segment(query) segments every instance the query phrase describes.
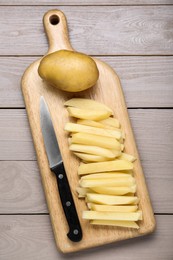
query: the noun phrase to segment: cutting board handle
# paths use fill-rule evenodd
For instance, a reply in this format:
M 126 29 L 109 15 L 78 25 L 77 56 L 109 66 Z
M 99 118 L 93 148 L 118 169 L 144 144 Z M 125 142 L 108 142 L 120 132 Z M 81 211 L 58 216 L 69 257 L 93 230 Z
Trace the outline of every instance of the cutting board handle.
M 48 38 L 49 43 L 49 47 L 47 55 L 49 53 L 50 53 L 54 52 L 58 50 L 64 49 L 73 50 L 73 49 L 69 41 L 68 33 L 67 22 L 65 15 L 59 10 L 51 10 L 46 13 L 45 14 L 43 18 L 44 27 Z

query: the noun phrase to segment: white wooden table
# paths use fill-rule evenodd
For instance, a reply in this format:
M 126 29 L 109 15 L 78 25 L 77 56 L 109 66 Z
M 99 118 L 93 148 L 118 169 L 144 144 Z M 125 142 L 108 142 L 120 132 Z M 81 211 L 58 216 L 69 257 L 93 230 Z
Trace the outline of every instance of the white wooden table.
M 79 1 L 75 0 L 53 0 L 49 1 L 43 0 L 36 1 L 32 0 L 0 0 L 0 260 L 50 260 L 58 259 L 91 260 L 95 259 L 120 260 L 149 260 L 173 260 L 173 254 L 173 120 L 173 0 L 83 0 Z M 68 20 L 70 39 L 75 49 L 96 56 L 110 64 L 120 76 L 139 150 L 157 222 L 157 231 L 151 235 L 89 250 L 71 255 L 65 256 L 59 253 L 56 248 L 40 178 L 20 86 L 20 80 L 25 68 L 33 61 L 46 52 L 47 48 L 47 43 L 42 24 L 42 16 L 48 9 L 61 9 L 66 15 Z

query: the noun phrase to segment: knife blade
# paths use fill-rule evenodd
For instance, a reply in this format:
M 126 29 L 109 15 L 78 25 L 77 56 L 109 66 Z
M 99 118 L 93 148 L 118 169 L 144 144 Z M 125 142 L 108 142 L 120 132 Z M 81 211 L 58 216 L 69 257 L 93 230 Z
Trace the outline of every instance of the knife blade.
M 48 107 L 45 101 L 43 96 L 41 96 L 40 101 L 40 118 L 42 134 L 43 134 L 44 144 L 49 164 L 49 166 L 51 170 L 56 176 L 58 187 L 60 197 L 65 216 L 69 227 L 69 231 L 67 235 L 70 240 L 74 242 L 79 242 L 82 238 L 82 231 L 81 227 L 74 202 L 71 191 L 66 173 L 64 167 L 59 147 L 52 121 Z

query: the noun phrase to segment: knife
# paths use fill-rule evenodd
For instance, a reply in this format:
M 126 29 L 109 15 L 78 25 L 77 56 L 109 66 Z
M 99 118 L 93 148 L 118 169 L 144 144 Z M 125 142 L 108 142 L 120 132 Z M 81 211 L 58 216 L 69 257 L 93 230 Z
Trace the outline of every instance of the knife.
M 67 235 L 70 240 L 74 242 L 79 242 L 82 238 L 82 231 L 79 220 L 74 202 L 70 188 L 68 180 L 64 167 L 59 147 L 54 129 L 48 107 L 43 97 L 44 96 L 41 96 L 40 101 L 40 114 L 41 128 L 43 136 L 44 142 L 50 169 L 56 176 L 58 187 L 60 197 L 65 216 L 69 227 L 69 231 Z

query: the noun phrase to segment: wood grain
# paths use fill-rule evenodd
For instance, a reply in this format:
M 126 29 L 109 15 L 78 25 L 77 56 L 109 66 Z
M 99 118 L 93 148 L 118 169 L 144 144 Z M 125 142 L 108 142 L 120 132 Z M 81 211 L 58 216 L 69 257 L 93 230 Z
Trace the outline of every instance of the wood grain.
M 1 125 L 0 130 L 0 160 L 35 160 L 36 158 L 32 140 L 29 127 L 28 121 L 24 110 L 15 110 L 1 109 L 0 112 L 1 123 L 0 124 Z
M 48 213 L 47 207 L 44 194 L 39 171 L 36 161 L 0 161 L 0 195 L 0 214 L 10 214 L 23 213 L 27 214 Z M 149 189 L 149 192 L 155 213 L 173 213 L 173 206 L 172 201 L 173 193 L 172 162 L 166 161 L 164 165 L 159 165 L 157 161 L 144 161 L 143 166 L 147 185 Z
M 22 77 L 22 89 L 34 144 L 46 198 L 49 210 L 56 243 L 59 249 L 65 253 L 73 252 L 92 247 L 147 234 L 153 232 L 155 228 L 155 221 L 152 208 L 141 165 L 133 135 L 120 82 L 117 76 L 111 67 L 99 60 L 95 59 L 99 72 L 99 77 L 96 86 L 80 93 L 70 93 L 64 92 L 52 87 L 40 78 L 38 74 L 40 59 L 30 65 Z M 106 227 L 95 227 L 89 224 L 89 222 L 81 219 L 81 213 L 86 207 L 85 201 L 79 200 L 75 191 L 78 180 L 78 176 L 73 173 L 78 171 L 79 161 L 70 152 L 68 146 L 67 135 L 63 129 L 65 123 L 69 121 L 68 113 L 64 106 L 64 102 L 74 96 L 77 97 L 90 98 L 106 104 L 112 109 L 115 116 L 119 119 L 126 134 L 125 149 L 126 153 L 132 153 L 137 159 L 134 165 L 134 174 L 137 186 L 137 195 L 140 199 L 139 206 L 143 213 L 143 219 L 139 224 L 140 228 L 136 230 L 125 228 L 120 232 L 119 228 Z M 48 163 L 40 127 L 40 116 L 39 105 L 41 96 L 44 96 L 50 110 L 55 131 L 57 136 L 61 154 L 70 185 L 71 189 L 83 232 L 83 239 L 78 243 L 72 243 L 67 237 L 68 227 L 65 220 L 57 188 L 57 183 L 55 175 L 51 172 Z M 65 49 L 72 50 L 68 37 L 66 18 L 63 13 L 57 10 L 51 10 L 44 15 L 44 25 L 49 41 L 49 47 L 48 54 L 58 50 Z M 51 17 L 55 15 L 59 17 L 59 22 L 57 26 L 51 25 Z M 60 36 L 57 42 L 57 34 Z
M 65 256 L 59 253 L 56 248 L 50 224 L 49 216 L 35 215 L 37 216 L 0 216 L 0 255 L 1 259 L 6 260 L 16 259 L 21 260 L 23 259 L 28 260 L 45 260 L 49 259 L 54 260 L 63 260 L 67 259 L 76 260 L 92 260 L 97 258 L 101 260 L 110 260 L 114 260 L 116 255 L 117 260 L 131 259 L 136 260 L 146 260 L 150 259 L 155 260 L 171 260 L 173 253 L 172 241 L 173 233 L 173 216 L 156 216 L 157 222 L 157 229 L 155 233 L 149 236 L 141 237 L 137 239 L 132 239 L 128 241 L 120 242 L 117 244 L 113 243 L 112 245 L 105 246 L 79 253 L 66 255 Z
M 29 213 L 27 214 L 34 213 L 48 213 L 47 204 L 46 206 L 45 197 L 43 191 L 41 180 L 38 168 L 36 161 L 0 161 L 0 195 L 1 193 L 0 200 L 0 214 L 4 214 Z
M 99 6 L 92 8 L 89 6 L 61 6 L 60 8 L 68 18 L 68 21 L 72 46 L 79 51 L 90 54 L 95 55 L 168 55 L 173 53 L 173 6 L 105 6 Z M 56 8 L 55 6 L 51 7 L 37 6 L 33 8 L 28 6 L 2 6 L 0 9 L 0 25 L 6 25 L 4 32 L 4 26 L 0 26 L 0 55 L 43 55 L 47 50 L 47 42 L 42 25 L 42 15 L 49 9 Z
M 172 0 L 107 0 L 109 1 L 103 0 L 81 0 L 80 2 L 76 0 L 52 0 L 51 1 L 45 0 L 36 0 L 38 1 L 30 0 L 11 0 L 5 1 L 7 0 L 1 0 L 0 3 L 0 5 L 7 5 L 11 6 L 16 5 L 28 5 L 32 6 L 43 5 L 69 5 L 67 6 L 74 5 L 80 5 L 80 6 L 84 5 L 88 6 L 89 5 L 131 5 L 155 5 L 163 4 L 165 5 L 169 4 L 173 4 Z
M 173 57 L 164 56 L 162 57 L 133 56 L 107 57 L 96 57 L 109 64 L 117 73 L 120 77 L 126 100 L 127 107 L 173 107 L 173 72 Z M 40 57 L 0 57 L 0 76 L 1 80 L 0 89 L 0 107 L 24 107 L 24 104 L 20 86 L 21 77 L 26 67 Z

